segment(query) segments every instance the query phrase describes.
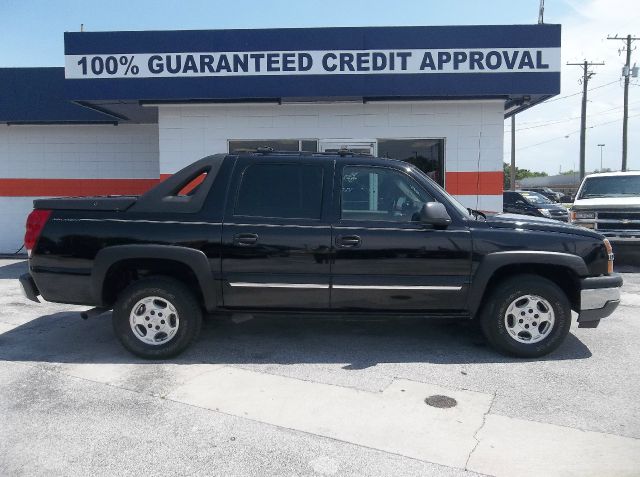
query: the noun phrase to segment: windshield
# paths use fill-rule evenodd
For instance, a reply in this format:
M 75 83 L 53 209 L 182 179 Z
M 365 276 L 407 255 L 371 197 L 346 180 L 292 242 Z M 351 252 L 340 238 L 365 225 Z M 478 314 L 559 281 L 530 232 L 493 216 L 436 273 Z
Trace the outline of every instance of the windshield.
M 417 168 L 412 168 L 412 170 L 424 178 L 435 187 L 444 195 L 450 200 L 452 206 L 460 213 L 464 216 L 469 216 L 470 214 L 469 210 L 464 206 L 455 198 L 452 196 L 442 187 L 421 170 Z
M 527 192 L 520 192 L 523 198 L 532 205 L 551 204 L 552 202 L 542 194 L 535 192 L 525 191 Z
M 628 176 L 616 176 L 594 177 L 586 178 L 580 192 L 578 199 L 583 199 L 599 197 L 613 197 L 640 196 L 640 175 L 630 175 Z

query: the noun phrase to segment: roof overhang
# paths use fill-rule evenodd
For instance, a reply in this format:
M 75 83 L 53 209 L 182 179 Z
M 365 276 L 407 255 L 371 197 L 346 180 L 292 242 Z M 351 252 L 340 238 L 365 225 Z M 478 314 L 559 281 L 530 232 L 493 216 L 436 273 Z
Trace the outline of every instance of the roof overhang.
M 0 123 L 5 123 L 9 125 L 48 125 L 55 124 L 66 125 L 89 124 L 117 124 L 120 119 L 105 111 L 98 111 L 83 107 L 68 100 L 64 90 L 64 68 L 48 67 L 50 68 L 0 68 Z

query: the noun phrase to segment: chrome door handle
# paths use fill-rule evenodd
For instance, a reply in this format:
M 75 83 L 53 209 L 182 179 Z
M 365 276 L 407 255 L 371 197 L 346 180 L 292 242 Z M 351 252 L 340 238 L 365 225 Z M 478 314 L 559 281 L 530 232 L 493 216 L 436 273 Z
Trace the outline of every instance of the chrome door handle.
M 341 247 L 359 247 L 361 243 L 360 237 L 356 235 L 347 235 L 345 236 L 338 236 L 336 239 L 336 244 Z
M 244 246 L 248 246 L 256 244 L 259 238 L 257 234 L 251 233 L 242 233 L 234 235 L 233 241 L 235 245 Z

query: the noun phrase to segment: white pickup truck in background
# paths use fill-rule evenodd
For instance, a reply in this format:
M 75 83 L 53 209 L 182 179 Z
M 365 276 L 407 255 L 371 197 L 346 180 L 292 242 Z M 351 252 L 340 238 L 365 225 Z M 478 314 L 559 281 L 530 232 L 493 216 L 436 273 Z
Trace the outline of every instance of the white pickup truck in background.
M 630 246 L 640 252 L 640 170 L 630 172 L 616 172 L 591 174 L 585 177 L 578 191 L 570 213 L 570 220 L 573 224 L 595 230 L 609 239 L 615 251 L 620 251 L 625 245 Z

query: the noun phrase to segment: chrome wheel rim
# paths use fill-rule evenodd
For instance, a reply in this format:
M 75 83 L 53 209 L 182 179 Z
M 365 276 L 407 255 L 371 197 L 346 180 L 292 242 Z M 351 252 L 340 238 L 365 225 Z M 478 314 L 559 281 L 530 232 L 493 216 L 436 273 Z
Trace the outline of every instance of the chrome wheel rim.
M 149 296 L 138 301 L 132 308 L 130 315 L 130 327 L 135 337 L 146 344 L 157 346 L 169 342 L 175 335 L 179 327 L 179 316 L 173 304 L 164 298 L 156 296 Z
M 531 344 L 539 342 L 546 338 L 550 333 L 554 327 L 555 319 L 553 308 L 548 300 L 536 295 L 524 295 L 513 300 L 507 308 L 504 317 L 504 321 L 505 327 L 511 338 L 520 343 Z

